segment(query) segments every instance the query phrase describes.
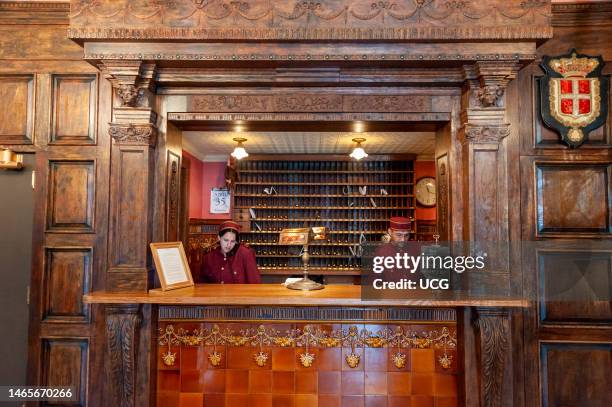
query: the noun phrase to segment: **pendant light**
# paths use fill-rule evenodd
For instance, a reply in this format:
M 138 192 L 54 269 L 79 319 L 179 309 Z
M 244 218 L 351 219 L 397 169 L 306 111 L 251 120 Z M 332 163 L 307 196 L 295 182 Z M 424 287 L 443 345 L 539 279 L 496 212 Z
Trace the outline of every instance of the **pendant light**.
M 232 140 L 238 143 L 231 154 L 231 156 L 237 159 L 238 160 L 248 157 L 249 154 L 246 151 L 242 144 L 242 143 L 247 141 L 247 139 L 245 138 L 240 137 L 236 137 Z
M 352 141 L 356 143 L 358 143 L 357 144 L 353 150 L 350 155 L 350 157 L 356 160 L 360 160 L 368 156 L 368 155 L 365 151 L 361 145 L 361 143 L 365 142 L 367 140 L 364 138 L 353 138 Z

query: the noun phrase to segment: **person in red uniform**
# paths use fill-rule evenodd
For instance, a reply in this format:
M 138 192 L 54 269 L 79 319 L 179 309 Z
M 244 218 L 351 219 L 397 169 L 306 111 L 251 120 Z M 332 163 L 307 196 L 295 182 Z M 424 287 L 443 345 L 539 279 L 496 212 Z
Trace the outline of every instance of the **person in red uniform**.
M 410 256 L 419 256 L 421 253 L 421 242 L 410 241 L 411 231 L 412 233 L 411 222 L 410 218 L 397 216 L 390 218 L 390 224 L 387 232 L 389 237 L 386 243 L 376 249 L 374 256 L 381 257 L 394 257 L 398 253 L 406 253 Z M 387 281 L 398 281 L 403 278 L 414 280 L 418 280 L 421 275 L 420 271 L 416 270 L 414 272 L 410 272 L 404 269 L 398 270 L 393 268 L 384 272 L 380 277 Z
M 219 247 L 206 255 L 203 260 L 201 279 L 199 282 L 219 284 L 256 284 L 261 283 L 261 279 L 259 271 L 257 267 L 255 254 L 253 250 L 239 243 L 239 225 L 235 222 L 231 221 L 227 221 L 222 223 L 219 227 L 218 237 L 219 241 Z

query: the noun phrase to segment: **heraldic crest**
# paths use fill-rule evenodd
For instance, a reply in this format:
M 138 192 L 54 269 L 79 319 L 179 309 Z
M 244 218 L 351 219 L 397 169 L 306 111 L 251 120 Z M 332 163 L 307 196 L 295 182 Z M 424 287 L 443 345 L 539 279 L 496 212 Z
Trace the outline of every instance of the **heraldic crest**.
M 604 124 L 608 108 L 608 77 L 600 75 L 604 64 L 601 56 L 594 57 L 578 54 L 573 48 L 568 54 L 554 57 L 544 56 L 541 65 L 546 74 L 540 84 L 541 106 L 542 118 L 546 125 L 560 133 L 563 141 L 573 148 L 579 147 L 585 140 L 589 132 Z

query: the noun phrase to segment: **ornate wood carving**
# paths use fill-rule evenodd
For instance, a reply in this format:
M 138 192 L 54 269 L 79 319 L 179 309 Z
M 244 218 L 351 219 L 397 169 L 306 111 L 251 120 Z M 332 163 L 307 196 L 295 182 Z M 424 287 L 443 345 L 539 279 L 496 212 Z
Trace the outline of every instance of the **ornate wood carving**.
M 179 193 L 180 171 L 180 158 L 181 157 L 168 150 L 167 172 L 166 170 L 167 184 L 166 189 L 167 193 L 166 206 L 166 237 L 167 241 L 174 241 L 179 240 L 178 231 L 178 202 L 180 198 Z
M 107 375 L 108 384 L 112 405 L 122 407 L 135 407 L 135 383 L 136 353 L 138 349 L 138 342 L 141 317 L 139 311 L 139 305 L 130 305 L 128 306 L 106 306 L 106 318 L 107 360 L 108 364 Z
M 156 143 L 157 135 L 157 129 L 152 125 L 117 124 L 115 123 L 111 123 L 109 129 L 110 136 L 114 139 L 115 143 L 122 144 L 148 145 L 154 147 Z
M 433 96 L 413 95 L 336 95 L 308 94 L 288 95 L 197 95 L 190 98 L 190 110 L 194 112 L 310 112 L 429 112 L 433 110 Z
M 245 2 L 227 1 L 209 2 L 186 0 L 163 1 L 134 4 L 126 0 L 71 0 L 69 36 L 73 38 L 124 39 L 148 40 L 152 39 L 249 40 L 341 40 L 436 39 L 529 39 L 550 38 L 552 34 L 550 23 L 551 8 L 549 0 L 494 0 L 486 3 L 469 1 L 429 0 L 404 0 L 372 2 L 368 0 L 352 1 L 348 0 L 334 1 L 329 0 L 311 1 L 272 2 L 262 0 Z
M 122 84 L 117 87 L 117 94 L 122 101 L 123 106 L 135 107 L 137 103 L 138 98 L 143 92 L 134 85 L 130 84 Z
M 438 217 L 437 222 L 437 229 L 441 240 L 444 241 L 449 239 L 449 192 L 450 194 L 449 185 L 449 176 L 448 155 L 445 154 L 437 158 L 437 174 L 438 186 L 437 213 Z
M 490 126 L 477 126 L 467 125 L 465 131 L 464 143 L 499 143 L 504 138 L 508 136 L 510 132 L 510 125 Z
M 507 354 L 509 349 L 510 333 L 508 315 L 507 311 L 500 309 L 482 308 L 478 308 L 477 313 L 477 319 L 475 323 L 478 333 L 480 364 L 479 370 L 481 379 L 480 393 L 481 403 L 482 407 L 501 407 L 505 380 L 504 373 L 506 368 Z
M 501 96 L 504 94 L 504 88 L 498 85 L 487 85 L 489 86 L 484 86 L 478 89 L 477 96 L 480 102 L 481 107 L 490 107 L 497 106 Z

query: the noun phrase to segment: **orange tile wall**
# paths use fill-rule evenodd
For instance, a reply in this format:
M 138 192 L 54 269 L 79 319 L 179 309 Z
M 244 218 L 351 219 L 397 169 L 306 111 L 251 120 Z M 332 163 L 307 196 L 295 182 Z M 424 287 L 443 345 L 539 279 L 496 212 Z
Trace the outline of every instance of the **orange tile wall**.
M 157 405 L 171 407 L 218 407 L 282 406 L 299 407 L 382 407 L 449 407 L 457 405 L 457 373 L 455 365 L 456 357 L 454 350 L 448 352 L 453 358 L 453 365 L 447 371 L 436 360 L 444 353 L 439 349 L 401 349 L 407 356 L 406 366 L 400 370 L 394 365 L 391 356 L 398 349 L 392 348 L 357 348 L 355 352 L 361 355 L 361 360 L 357 368 L 350 368 L 343 358 L 351 348 L 310 348 L 309 352 L 316 355 L 314 364 L 308 368 L 303 367 L 299 360 L 299 354 L 304 352 L 303 348 L 268 346 L 263 349 L 271 356 L 264 367 L 256 366 L 252 355 L 259 351 L 258 347 L 217 346 L 217 351 L 224 355 L 220 366 L 213 367 L 206 357 L 213 346 L 190 346 L 182 345 L 176 349 L 177 359 L 174 366 L 165 366 L 161 360 L 161 354 L 167 347 L 160 346 L 159 351 L 157 385 Z M 182 327 L 191 330 L 205 325 L 174 323 L 175 331 Z M 418 326 L 402 325 L 405 329 L 420 332 L 433 326 Z M 223 324 L 237 330 L 247 324 Z M 375 333 L 382 325 L 371 326 L 364 326 Z M 277 329 L 283 332 L 288 326 L 284 324 Z M 340 325 L 325 325 L 337 329 Z

